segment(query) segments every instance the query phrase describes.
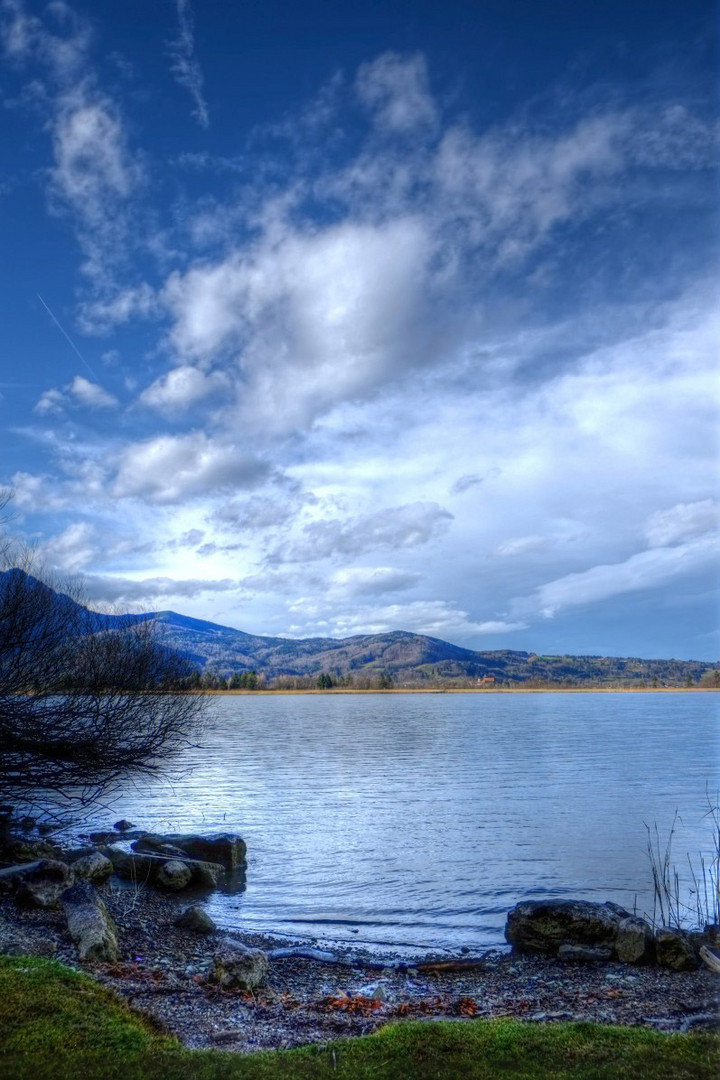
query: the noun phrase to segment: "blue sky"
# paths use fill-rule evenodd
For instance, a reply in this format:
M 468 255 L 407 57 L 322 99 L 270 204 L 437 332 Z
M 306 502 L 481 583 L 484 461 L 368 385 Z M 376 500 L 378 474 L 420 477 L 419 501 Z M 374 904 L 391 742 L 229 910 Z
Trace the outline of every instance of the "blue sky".
M 718 395 L 717 7 L 707 3 L 626 2 L 326 3 L 107 0 L 91 5 L 0 0 L 2 39 L 3 364 L 0 379 L 0 482 L 14 490 L 12 529 L 34 545 L 44 564 L 81 579 L 93 605 L 177 610 L 260 634 L 325 637 L 407 628 L 477 648 L 717 659 Z

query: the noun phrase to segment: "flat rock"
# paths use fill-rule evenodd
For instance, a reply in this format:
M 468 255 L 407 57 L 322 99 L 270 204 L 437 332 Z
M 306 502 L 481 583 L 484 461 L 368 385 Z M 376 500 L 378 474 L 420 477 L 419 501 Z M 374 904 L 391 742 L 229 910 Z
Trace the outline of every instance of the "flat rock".
M 154 852 L 169 854 L 169 848 L 200 861 L 220 864 L 227 870 L 232 871 L 244 867 L 246 860 L 246 845 L 243 839 L 235 834 L 222 833 L 209 835 L 189 834 L 146 835 L 132 845 L 135 851 Z

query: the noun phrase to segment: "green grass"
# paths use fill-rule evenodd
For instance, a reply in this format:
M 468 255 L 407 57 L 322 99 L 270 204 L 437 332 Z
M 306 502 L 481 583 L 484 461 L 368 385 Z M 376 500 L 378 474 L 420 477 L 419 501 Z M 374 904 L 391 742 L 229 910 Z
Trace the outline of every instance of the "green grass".
M 583 1024 L 534 1025 L 510 1020 L 395 1024 L 368 1037 L 290 1051 L 244 1055 L 215 1051 L 188 1051 L 89 978 L 48 960 L 0 957 L 0 1076 L 5 1080 L 263 1080 L 330 1077 L 347 1080 L 433 1080 L 457 1077 L 470 1080 L 717 1080 L 720 1062 L 720 1038 L 709 1034 L 667 1035 L 646 1029 Z

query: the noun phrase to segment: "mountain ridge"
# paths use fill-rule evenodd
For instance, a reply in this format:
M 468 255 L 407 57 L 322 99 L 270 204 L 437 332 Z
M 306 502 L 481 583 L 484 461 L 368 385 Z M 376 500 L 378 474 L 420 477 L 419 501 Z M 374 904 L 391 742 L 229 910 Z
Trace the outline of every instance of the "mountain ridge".
M 185 615 L 171 610 L 119 615 L 95 612 L 88 608 L 91 617 L 88 623 L 91 632 L 123 627 L 134 621 L 154 621 L 161 630 L 165 644 L 179 653 L 202 675 L 224 680 L 235 674 L 254 671 L 267 683 L 280 680 L 300 680 L 302 685 L 323 675 L 334 681 L 358 686 L 375 684 L 403 686 L 443 685 L 468 686 L 492 683 L 500 685 L 695 685 L 705 678 L 720 680 L 720 663 L 591 655 L 544 655 L 518 650 L 475 651 L 431 636 L 400 630 L 338 638 L 289 638 L 254 635 L 241 630 Z M 0 583 L 18 580 L 9 576 L 25 573 L 16 569 L 0 572 Z M 81 604 L 42 583 L 65 603 Z

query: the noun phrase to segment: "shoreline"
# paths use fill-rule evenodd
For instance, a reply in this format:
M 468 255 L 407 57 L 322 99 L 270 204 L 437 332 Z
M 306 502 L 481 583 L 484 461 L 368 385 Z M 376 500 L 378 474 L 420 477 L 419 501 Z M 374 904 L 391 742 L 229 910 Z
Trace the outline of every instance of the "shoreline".
M 118 925 L 121 955 L 117 964 L 79 964 L 61 911 L 52 909 L 18 910 L 11 897 L 0 897 L 0 953 L 52 957 L 90 975 L 193 1048 L 214 1047 L 240 1052 L 286 1048 L 367 1034 L 384 1025 L 410 1019 L 492 1018 L 513 1017 L 540 1023 L 567 1020 L 646 1026 L 661 1031 L 691 1030 L 720 1009 L 720 983 L 708 970 L 685 972 L 615 963 L 564 963 L 555 959 L 489 950 L 470 962 L 470 970 L 423 970 L 423 957 L 401 957 L 402 967 L 373 971 L 373 954 L 364 948 L 333 948 L 337 963 L 296 957 L 271 958 L 267 983 L 251 992 L 221 989 L 208 978 L 214 952 L 224 941 L 267 950 L 288 945 L 288 938 L 248 931 L 217 931 L 205 937 L 174 925 L 178 915 L 193 900 L 112 882 L 97 889 Z M 453 954 L 426 954 L 425 960 L 466 962 L 468 954 L 459 949 Z M 313 939 L 315 949 L 324 944 Z
M 431 694 L 476 694 L 480 695 L 503 694 L 532 694 L 559 693 L 563 694 L 584 693 L 653 693 L 720 693 L 720 687 L 592 687 L 505 687 L 449 688 L 396 687 L 384 689 L 364 689 L 348 687 L 293 689 L 222 689 L 190 690 L 182 692 L 206 696 L 280 696 L 313 695 L 323 696 L 352 695 Z

